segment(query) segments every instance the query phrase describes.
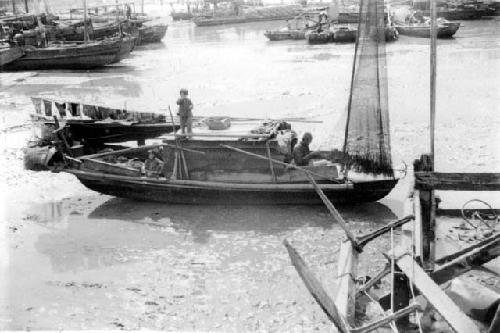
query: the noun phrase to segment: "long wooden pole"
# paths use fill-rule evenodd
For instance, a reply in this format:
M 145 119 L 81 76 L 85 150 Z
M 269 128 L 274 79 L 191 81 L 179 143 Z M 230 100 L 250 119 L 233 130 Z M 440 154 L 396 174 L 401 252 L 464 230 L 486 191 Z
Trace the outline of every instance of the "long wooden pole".
M 26 0 L 24 1 L 25 5 L 25 12 L 28 13 L 29 13 L 29 11 L 28 0 Z
M 88 38 L 88 35 L 87 18 L 87 1 L 85 0 L 83 0 L 84 12 L 84 43 L 87 44 L 89 36 Z
M 13 13 L 15 16 L 16 12 L 15 0 L 12 0 L 12 7 Z
M 431 23 L 430 32 L 431 36 L 430 55 L 430 144 L 431 166 L 432 170 L 429 171 L 434 171 L 435 137 L 435 129 L 436 87 L 436 63 L 437 41 L 437 29 L 436 22 L 437 18 L 436 7 L 436 1 L 432 0 L 430 2 Z

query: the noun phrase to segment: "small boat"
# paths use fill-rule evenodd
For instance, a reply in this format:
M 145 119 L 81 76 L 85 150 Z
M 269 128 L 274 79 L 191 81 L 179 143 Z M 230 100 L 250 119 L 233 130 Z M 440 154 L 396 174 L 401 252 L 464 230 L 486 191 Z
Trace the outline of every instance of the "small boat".
M 340 27 L 334 28 L 333 36 L 333 40 L 334 42 L 347 43 L 354 42 L 356 41 L 357 33 L 357 28 L 352 28 L 345 26 Z
M 144 177 L 139 170 L 128 167 L 121 167 L 115 163 L 107 163 L 102 158 L 110 155 L 82 156 L 76 166 L 65 170 L 78 178 L 82 184 L 90 189 L 104 194 L 144 201 L 154 201 L 175 204 L 270 205 L 290 205 L 297 204 L 304 205 L 321 204 L 321 200 L 302 172 L 277 166 L 274 170 L 275 178 L 271 176 L 269 161 L 259 161 L 220 146 L 225 143 L 239 149 L 264 156 L 270 151 L 273 158 L 279 156 L 275 142 L 231 141 L 194 141 L 190 140 L 182 144 L 185 162 L 189 167 L 189 179 L 161 178 Z M 318 185 L 333 203 L 371 202 L 381 199 L 391 191 L 398 180 L 390 179 L 375 181 L 333 182 L 318 178 Z M 124 156 L 130 161 L 145 161 L 146 151 L 152 147 L 146 147 L 141 149 L 113 152 L 116 157 Z M 173 170 L 177 148 L 173 142 L 168 142 L 162 149 L 162 154 L 169 170 Z M 327 176 L 332 174 L 333 167 L 311 166 L 307 170 Z
M 141 45 L 149 43 L 158 43 L 162 41 L 166 34 L 169 25 L 162 23 L 144 23 L 138 28 L 139 34 L 139 44 Z
M 395 27 L 399 34 L 413 37 L 430 38 L 430 25 L 427 23 L 411 23 L 407 24 L 396 24 Z M 452 38 L 454 34 L 459 30 L 460 24 L 459 22 L 442 22 L 438 23 L 437 32 L 437 38 Z
M 291 30 L 282 30 L 266 31 L 264 34 L 265 38 L 266 37 L 271 41 L 292 40 L 302 40 L 306 39 L 306 34 L 308 30 L 306 29 L 293 29 Z
M 193 22 L 198 26 L 212 26 L 230 24 L 235 24 L 266 21 L 281 20 L 288 20 L 293 18 L 302 13 L 303 10 L 301 6 L 297 5 L 281 5 L 265 6 L 239 7 L 231 3 L 232 8 L 230 12 L 201 13 L 193 17 Z
M 7 70 L 23 70 L 58 69 L 89 69 L 104 66 L 118 61 L 131 51 L 125 44 L 130 44 L 130 39 L 126 38 L 111 38 L 100 41 L 95 41 L 84 43 L 50 42 L 48 47 L 40 48 L 30 46 L 23 47 L 24 55 L 4 67 Z
M 311 19 L 312 13 L 304 13 L 287 22 L 287 26 L 281 29 L 277 30 L 267 30 L 264 34 L 270 41 L 293 40 L 302 40 L 306 39 L 306 32 L 313 30 L 317 26 L 317 22 Z
M 188 12 L 171 12 L 170 16 L 172 17 L 173 21 L 190 20 L 193 18 L 193 14 Z
M 2 68 L 6 65 L 10 63 L 23 56 L 24 55 L 24 51 L 19 47 L 4 47 L 0 48 L 0 68 Z
M 328 29 L 329 30 L 314 30 L 308 31 L 305 35 L 306 39 L 309 44 L 324 44 L 332 42 L 334 37 L 334 32 L 333 32 Z
M 56 122 L 65 124 L 72 140 L 85 142 L 91 148 L 102 146 L 105 143 L 111 143 L 131 141 L 142 142 L 147 139 L 152 139 L 172 132 L 180 127 L 167 121 L 163 114 L 147 112 L 140 112 L 122 109 L 116 109 L 97 105 L 83 104 L 79 102 L 58 100 L 32 97 L 32 101 L 36 111 L 30 115 L 33 122 L 44 132 L 47 127 L 54 127 Z

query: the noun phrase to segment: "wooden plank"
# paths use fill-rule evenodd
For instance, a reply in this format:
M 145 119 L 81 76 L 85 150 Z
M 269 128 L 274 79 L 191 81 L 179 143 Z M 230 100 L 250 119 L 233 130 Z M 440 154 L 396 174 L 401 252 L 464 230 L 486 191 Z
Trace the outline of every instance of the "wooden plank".
M 473 249 L 466 253 L 465 253 L 444 265 L 439 267 L 433 272 L 431 274 L 431 278 L 438 284 L 442 284 L 474 268 L 482 265 L 500 256 L 500 238 L 493 238 L 489 243 L 483 244 L 479 247 Z
M 321 284 L 311 271 L 309 269 L 302 258 L 286 239 L 283 242 L 287 250 L 291 260 L 299 275 L 302 279 L 307 288 L 316 301 L 327 316 L 334 324 L 337 329 L 340 333 L 350 333 L 350 327 L 347 322 L 346 319 L 341 316 L 337 307 L 336 306 L 334 301 L 330 298 Z
M 415 188 L 423 190 L 433 190 L 468 191 L 500 191 L 500 173 L 443 173 L 418 171 L 420 172 L 415 172 Z
M 355 321 L 356 282 L 355 281 L 357 273 L 358 260 L 359 252 L 353 248 L 353 244 L 349 241 L 344 241 L 341 245 L 337 268 L 338 279 L 337 292 L 335 302 L 341 316 L 347 319 L 348 324 L 354 327 Z
M 417 263 L 413 259 L 406 251 L 403 247 L 396 250 L 396 264 L 434 307 L 451 327 L 458 333 L 478 333 L 480 332 L 478 328 L 469 317 L 466 316 L 459 308 Z
M 420 304 L 412 304 L 389 315 L 381 319 L 360 327 L 355 328 L 350 331 L 352 333 L 365 333 L 370 332 L 383 326 L 388 324 L 393 321 L 406 317 L 413 312 L 421 310 Z

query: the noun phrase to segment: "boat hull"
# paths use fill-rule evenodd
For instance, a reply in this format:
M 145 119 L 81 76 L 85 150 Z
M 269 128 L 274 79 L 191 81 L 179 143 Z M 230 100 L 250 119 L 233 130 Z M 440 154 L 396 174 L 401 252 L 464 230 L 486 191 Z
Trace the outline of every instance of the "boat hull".
M 157 25 L 149 26 L 143 26 L 139 28 L 139 41 L 140 45 L 146 44 L 149 43 L 160 43 L 165 36 L 168 28 L 168 25 L 164 24 L 155 24 Z
M 153 179 L 142 177 L 131 177 L 112 175 L 102 173 L 68 169 L 67 172 L 74 174 L 84 186 L 92 190 L 103 194 L 136 200 L 159 202 L 174 204 L 215 205 L 312 205 L 323 204 L 311 184 L 234 184 L 196 181 L 170 181 Z M 397 180 L 380 180 L 355 183 L 351 185 L 341 184 L 319 184 L 328 198 L 334 203 L 346 204 L 376 201 L 386 196 L 396 185 Z
M 147 124 L 125 125 L 118 123 L 89 123 L 73 121 L 68 121 L 68 125 L 75 140 L 79 140 L 83 139 L 88 140 L 96 140 L 106 142 L 119 142 L 141 140 L 151 139 L 166 134 L 173 132 L 174 128 L 172 125 L 166 124 Z M 178 124 L 175 129 L 179 129 Z
M 333 41 L 333 36 L 334 34 L 332 32 L 328 31 L 318 32 L 314 31 L 306 34 L 306 38 L 308 43 L 311 44 L 325 44 Z
M 399 34 L 413 37 L 430 38 L 430 26 L 404 26 L 395 26 Z M 460 23 L 446 23 L 446 24 L 438 27 L 437 38 L 452 38 L 453 36 L 458 30 L 460 26 Z
M 56 69 L 89 69 L 104 66 L 115 62 L 121 51 L 122 43 L 121 39 L 117 39 L 112 41 L 94 42 L 87 45 L 82 44 L 68 47 L 56 47 L 24 49 L 25 55 L 4 67 L 7 70 L 23 70 Z
M 17 47 L 12 47 L 14 48 L 10 48 L 0 49 L 0 68 L 10 63 L 23 56 L 24 52 L 21 48 Z
M 273 16 L 261 17 L 254 17 L 240 16 L 220 18 L 203 18 L 197 17 L 193 18 L 193 22 L 199 27 L 206 26 L 213 26 L 229 24 L 238 24 L 256 22 L 270 21 L 279 20 L 287 20 L 292 19 L 297 15 L 295 13 L 288 15 Z
M 263 34 L 271 41 L 293 40 L 303 40 L 307 38 L 305 37 L 306 31 L 304 30 L 290 30 L 288 31 L 267 31 Z

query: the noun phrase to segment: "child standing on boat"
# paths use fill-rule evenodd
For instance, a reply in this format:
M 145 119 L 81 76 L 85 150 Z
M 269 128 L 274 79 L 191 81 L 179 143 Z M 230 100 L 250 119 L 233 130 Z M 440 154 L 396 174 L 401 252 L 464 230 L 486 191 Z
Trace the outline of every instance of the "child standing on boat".
M 193 115 L 192 113 L 193 105 L 191 101 L 188 97 L 188 89 L 180 89 L 180 98 L 176 101 L 179 108 L 178 114 L 180 118 L 180 123 L 181 133 L 185 135 L 186 129 L 188 135 L 192 133 L 192 119 Z

